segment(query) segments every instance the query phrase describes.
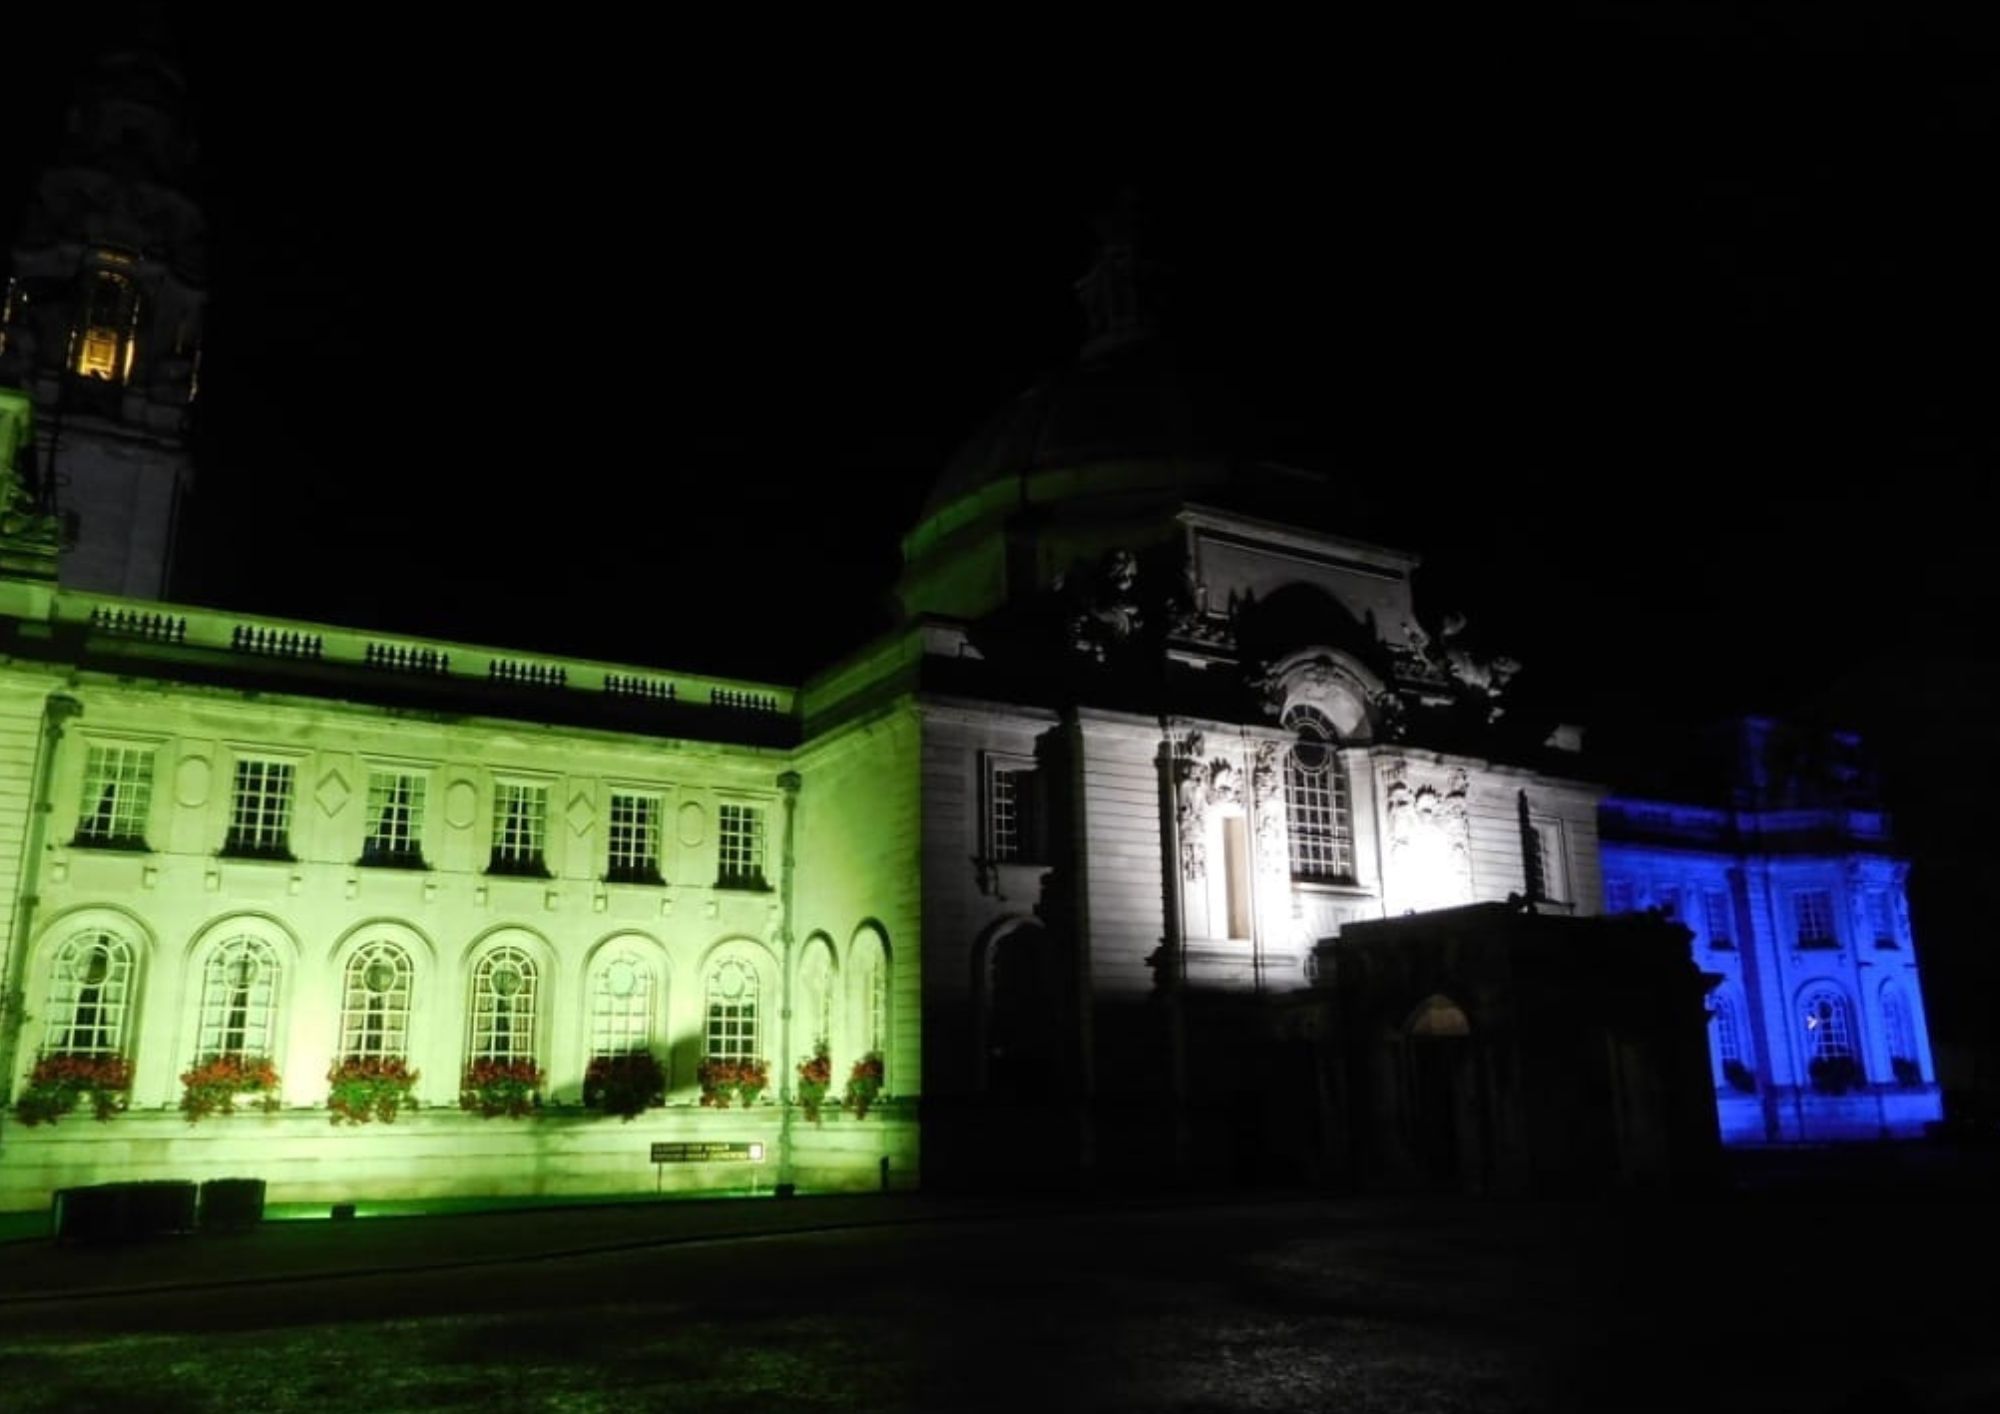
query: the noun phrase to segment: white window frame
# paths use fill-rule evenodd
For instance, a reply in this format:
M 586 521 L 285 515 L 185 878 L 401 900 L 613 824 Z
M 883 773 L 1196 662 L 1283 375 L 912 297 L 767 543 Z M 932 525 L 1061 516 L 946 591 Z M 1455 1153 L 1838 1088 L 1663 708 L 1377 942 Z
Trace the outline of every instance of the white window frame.
M 1711 888 L 1702 890 L 1704 917 L 1708 946 L 1713 950 L 1734 950 L 1736 946 L 1733 908 L 1731 896 L 1727 891 Z
M 292 842 L 294 805 L 299 785 L 301 758 L 258 752 L 239 752 L 232 756 L 228 827 L 222 853 L 232 857 L 289 861 L 295 858 Z M 280 794 L 268 789 L 274 773 L 283 771 L 285 786 Z M 255 785 L 255 796 L 246 794 L 246 785 Z
M 343 963 L 340 1027 L 336 1060 L 363 1059 L 410 1059 L 410 1026 L 416 989 L 415 961 L 409 948 L 390 938 L 372 938 L 357 945 Z M 376 974 L 377 964 L 387 967 L 387 974 Z
M 664 795 L 659 789 L 612 785 L 607 787 L 605 880 L 612 883 L 659 885 L 664 882 L 662 865 L 664 806 Z M 629 802 L 643 807 L 639 820 L 620 820 L 621 804 Z M 620 850 L 621 833 L 628 837 L 635 833 L 640 837 L 638 843 Z
M 1542 893 L 1539 900 L 1554 903 L 1570 903 L 1569 864 L 1564 821 L 1557 816 L 1531 815 L 1529 821 L 1530 834 L 1539 853 Z
M 66 938 L 51 958 L 45 1001 L 46 1016 L 41 1055 L 126 1056 L 138 980 L 138 952 L 130 940 L 105 928 L 89 928 Z M 89 964 L 101 955 L 105 969 L 99 974 Z
M 765 869 L 768 853 L 768 806 L 763 802 L 747 800 L 723 800 L 717 806 L 717 867 L 716 888 L 766 890 L 770 887 Z M 743 820 L 752 825 L 746 832 L 742 825 Z M 731 829 L 732 818 L 740 823 Z M 732 837 L 742 842 L 732 845 Z
M 396 763 L 368 761 L 364 801 L 363 842 L 359 863 L 364 866 L 426 868 L 423 844 L 431 774 L 429 768 Z M 391 812 L 400 813 L 399 827 L 380 831 L 377 826 L 397 819 Z M 402 790 L 404 799 L 394 800 L 391 793 Z
M 1823 949 L 1838 948 L 1839 942 L 1834 915 L 1833 891 L 1822 888 L 1811 888 L 1794 891 L 1792 902 L 1796 928 L 1794 945 L 1803 949 Z M 1809 933 L 1809 924 L 1824 926 Z
M 1285 750 L 1284 785 L 1289 865 L 1292 879 L 1297 883 L 1347 885 L 1356 883 L 1356 855 L 1351 783 L 1337 732 L 1330 721 L 1314 707 L 1296 706 L 1285 714 L 1284 725 L 1293 735 Z M 1308 743 L 1325 754 L 1317 766 L 1304 761 L 1300 752 Z
M 471 980 L 466 1049 L 468 1063 L 538 1063 L 540 968 L 532 952 L 517 943 L 498 943 L 483 950 L 474 963 Z
M 589 1058 L 616 1057 L 654 1050 L 662 989 L 656 962 L 631 943 L 612 943 L 593 961 L 587 990 L 589 1013 L 587 1019 Z
M 73 844 L 83 847 L 146 850 L 159 743 L 86 738 Z
M 1804 998 L 1804 1023 L 1807 1034 L 1808 1063 L 1816 1059 L 1848 1058 L 1858 1064 L 1860 1057 L 1853 1025 L 1852 1007 L 1844 993 L 1830 986 L 1819 986 L 1811 989 Z
M 1039 831 L 1039 765 L 1035 757 L 1001 752 L 984 752 L 982 776 L 982 857 L 996 863 L 1034 864 L 1042 862 L 1044 844 Z
M 703 979 L 703 1009 L 702 1056 L 707 1061 L 747 1061 L 761 1059 L 762 1027 L 762 975 L 755 963 L 741 956 L 727 956 L 712 960 Z M 729 990 L 733 979 L 738 990 Z
M 549 809 L 552 792 L 550 780 L 513 776 L 496 776 L 493 781 L 490 852 L 487 870 L 488 874 L 549 878 Z M 535 802 L 532 811 L 515 811 L 513 803 Z
M 196 1033 L 195 1064 L 220 1056 L 274 1058 L 279 991 L 283 973 L 275 948 L 254 934 L 234 934 L 210 948 L 203 965 L 201 994 Z

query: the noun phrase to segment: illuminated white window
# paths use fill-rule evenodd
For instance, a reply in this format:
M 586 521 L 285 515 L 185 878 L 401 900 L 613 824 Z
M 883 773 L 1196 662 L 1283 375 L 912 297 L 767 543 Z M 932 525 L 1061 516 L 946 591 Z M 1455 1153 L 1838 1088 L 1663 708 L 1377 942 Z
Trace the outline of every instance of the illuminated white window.
M 547 804 L 547 786 L 537 783 L 495 781 L 493 834 L 489 873 L 546 876 L 548 872 L 544 857 Z
M 1297 734 L 1287 756 L 1285 790 L 1291 869 L 1294 879 L 1349 882 L 1354 878 L 1353 831 L 1346 773 L 1337 750 L 1335 733 L 1325 717 L 1312 708 L 1295 708 L 1286 716 L 1286 725 Z
M 143 849 L 151 798 L 154 751 L 150 748 L 93 745 L 87 748 L 75 844 L 92 846 Z
M 889 962 L 882 939 L 870 929 L 858 936 L 850 955 L 849 974 L 858 1009 L 859 1035 L 854 1049 L 860 1053 L 873 1052 L 887 1057 L 889 1037 Z
M 711 1061 L 746 1061 L 759 1057 L 758 977 L 754 969 L 742 960 L 730 959 L 722 962 L 711 972 L 707 982 L 704 1057 Z
M 1709 946 L 1717 950 L 1732 950 L 1734 946 L 1734 932 L 1733 915 L 1728 894 L 1720 891 L 1711 890 L 1704 893 L 1704 908 Z
M 1852 1059 L 1855 1055 L 1846 999 L 1831 990 L 1820 989 L 1806 997 L 1804 1016 L 1810 1058 L 1816 1060 Z
M 408 952 L 393 942 L 378 940 L 363 944 L 349 959 L 345 969 L 341 1023 L 340 1059 L 407 1058 L 409 1021 L 413 991 L 413 969 Z
M 56 955 L 51 971 L 43 1052 L 85 1056 L 121 1055 L 124 1049 L 134 981 L 134 957 L 129 943 L 109 933 L 89 932 L 67 941 Z
M 1794 906 L 1797 924 L 1797 945 L 1802 948 L 1829 948 L 1838 946 L 1834 930 L 1832 898 L 1830 892 L 1823 890 L 1810 890 L 1794 895 Z
M 204 968 L 196 1061 L 215 1056 L 271 1056 L 279 976 L 277 960 L 268 944 L 249 936 L 228 940 L 213 949 Z
M 422 834 L 427 782 L 424 774 L 375 768 L 369 772 L 365 838 L 361 861 L 363 865 L 394 867 L 423 867 Z
M 291 859 L 289 843 L 290 811 L 295 767 L 289 762 L 258 759 L 239 759 L 235 765 L 231 820 L 224 853 L 248 857 Z
M 510 1062 L 535 1060 L 537 971 L 531 956 L 519 947 L 504 945 L 487 951 L 476 964 L 473 977 L 468 1051 L 471 1061 Z
M 629 949 L 612 950 L 598 963 L 590 985 L 590 1055 L 594 1057 L 626 1055 L 649 1049 L 654 1035 L 656 995 L 654 970 L 642 955 Z
M 718 887 L 762 889 L 766 887 L 765 866 L 764 810 L 757 806 L 725 803 L 718 808 Z
M 1036 862 L 1042 855 L 1036 815 L 1038 776 L 1032 760 L 989 755 L 986 759 L 986 858 L 996 861 Z
M 611 882 L 658 884 L 662 882 L 660 866 L 660 798 L 653 795 L 614 790 L 610 796 L 606 879 Z

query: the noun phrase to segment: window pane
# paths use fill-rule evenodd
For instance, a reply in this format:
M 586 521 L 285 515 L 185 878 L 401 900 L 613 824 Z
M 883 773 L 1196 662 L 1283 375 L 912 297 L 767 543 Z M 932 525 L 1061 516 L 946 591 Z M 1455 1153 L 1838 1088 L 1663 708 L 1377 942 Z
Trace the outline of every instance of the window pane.
M 87 750 L 76 837 L 77 843 L 143 846 L 150 804 L 153 751 L 145 748 L 92 746 Z

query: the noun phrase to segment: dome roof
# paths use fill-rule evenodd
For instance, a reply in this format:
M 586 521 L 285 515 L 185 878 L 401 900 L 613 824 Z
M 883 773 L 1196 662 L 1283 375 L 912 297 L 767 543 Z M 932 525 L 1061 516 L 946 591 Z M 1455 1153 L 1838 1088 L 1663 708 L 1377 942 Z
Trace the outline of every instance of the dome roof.
M 1164 336 L 1150 335 L 1088 346 L 1077 358 L 1005 404 L 960 447 L 934 487 L 923 511 L 926 517 L 994 483 L 1042 471 L 1113 461 L 1211 462 L 1246 452 L 1222 396 L 1189 371 L 1178 350 Z

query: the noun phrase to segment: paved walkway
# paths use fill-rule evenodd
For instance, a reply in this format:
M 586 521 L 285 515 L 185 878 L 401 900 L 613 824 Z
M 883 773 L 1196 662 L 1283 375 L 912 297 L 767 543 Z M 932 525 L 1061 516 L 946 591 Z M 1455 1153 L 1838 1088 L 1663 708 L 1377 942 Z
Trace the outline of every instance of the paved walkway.
M 247 1233 L 169 1237 L 141 1243 L 95 1246 L 57 1245 L 46 1237 L 0 1243 L 0 1308 L 25 1301 L 62 1300 L 106 1293 L 244 1284 L 422 1268 L 467 1267 L 641 1246 L 720 1240 L 820 1229 L 989 1216 L 1021 1210 L 1019 1201 L 942 1198 L 916 1194 L 616 1201 L 586 1206 L 536 1206 L 494 1211 L 265 1222 Z

